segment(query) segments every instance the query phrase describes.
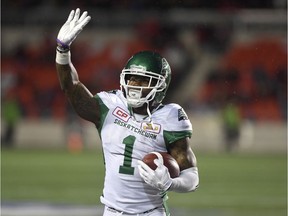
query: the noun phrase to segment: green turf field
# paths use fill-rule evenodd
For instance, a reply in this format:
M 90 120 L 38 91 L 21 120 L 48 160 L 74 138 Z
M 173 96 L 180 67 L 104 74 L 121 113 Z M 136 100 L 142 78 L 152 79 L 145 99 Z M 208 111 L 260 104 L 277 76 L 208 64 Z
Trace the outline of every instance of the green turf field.
M 189 215 L 205 216 L 209 215 L 218 216 L 253 216 L 257 215 L 266 216 L 286 216 L 287 186 L 287 170 L 286 155 L 266 155 L 208 154 L 197 154 L 200 174 L 200 187 L 196 192 L 187 194 L 169 193 L 169 204 L 171 208 L 181 209 Z M 99 197 L 101 193 L 103 182 L 104 171 L 101 151 L 93 150 L 88 152 L 76 153 L 69 153 L 63 150 L 56 151 L 46 150 L 2 150 L 1 159 L 2 172 L 1 181 L 1 198 L 2 202 L 9 201 L 42 202 L 70 204 L 79 204 L 92 205 L 99 204 Z

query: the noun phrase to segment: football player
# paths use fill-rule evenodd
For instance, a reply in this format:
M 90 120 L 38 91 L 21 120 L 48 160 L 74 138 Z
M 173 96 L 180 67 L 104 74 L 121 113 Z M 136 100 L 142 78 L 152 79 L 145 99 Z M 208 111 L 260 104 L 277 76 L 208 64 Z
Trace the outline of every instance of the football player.
M 80 9 L 72 10 L 67 20 L 60 30 L 57 37 L 56 65 L 61 87 L 72 105 L 80 117 L 95 124 L 101 138 L 105 164 L 105 177 L 103 193 L 100 199 L 105 206 L 103 216 L 116 215 L 140 215 L 163 216 L 169 215 L 166 203 L 167 191 L 184 192 L 192 192 L 198 187 L 199 179 L 195 156 L 190 146 L 189 142 L 192 132 L 192 126 L 183 109 L 177 104 L 172 103 L 165 105 L 161 103 L 169 86 L 171 75 L 170 67 L 165 58 L 152 51 L 143 51 L 135 54 L 128 61 L 120 75 L 120 83 L 121 89 L 98 93 L 94 95 L 80 82 L 77 72 L 71 61 L 70 45 L 88 22 L 91 18 L 86 11 L 80 14 Z M 159 159 L 155 159 L 155 163 L 158 167 L 155 171 L 140 160 L 151 151 L 167 152 L 175 158 L 180 168 L 180 176 L 172 179 L 167 169 Z

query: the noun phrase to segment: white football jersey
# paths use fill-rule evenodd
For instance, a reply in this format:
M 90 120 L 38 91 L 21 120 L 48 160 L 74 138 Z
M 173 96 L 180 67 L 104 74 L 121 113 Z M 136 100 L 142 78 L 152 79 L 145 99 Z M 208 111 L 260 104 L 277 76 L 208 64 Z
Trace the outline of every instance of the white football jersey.
M 109 92 L 100 92 L 94 98 L 99 101 L 101 115 L 100 126 L 97 128 L 102 142 L 105 164 L 105 177 L 103 193 L 101 197 L 101 202 L 105 205 L 127 213 L 136 214 L 161 206 L 163 202 L 163 198 L 165 194 L 161 193 L 156 189 L 150 186 L 143 181 L 139 174 L 137 166 L 137 160 L 141 160 L 147 153 L 154 151 L 167 152 L 167 146 L 171 143 L 179 139 L 192 136 L 192 125 L 181 107 L 176 104 L 163 105 L 151 114 L 152 121 L 136 121 L 129 109 L 125 98 L 121 90 L 117 90 Z

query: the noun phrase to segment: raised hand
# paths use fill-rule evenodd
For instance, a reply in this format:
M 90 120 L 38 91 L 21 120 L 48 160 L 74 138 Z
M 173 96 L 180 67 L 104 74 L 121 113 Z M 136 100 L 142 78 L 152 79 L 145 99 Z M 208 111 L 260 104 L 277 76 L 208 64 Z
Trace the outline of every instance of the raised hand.
M 64 52 L 69 50 L 71 44 L 86 25 L 91 19 L 90 15 L 89 17 L 87 11 L 84 11 L 80 17 L 80 9 L 78 8 L 77 7 L 76 11 L 72 10 L 69 15 L 67 20 L 61 28 L 58 34 L 57 39 L 58 51 L 62 51 Z

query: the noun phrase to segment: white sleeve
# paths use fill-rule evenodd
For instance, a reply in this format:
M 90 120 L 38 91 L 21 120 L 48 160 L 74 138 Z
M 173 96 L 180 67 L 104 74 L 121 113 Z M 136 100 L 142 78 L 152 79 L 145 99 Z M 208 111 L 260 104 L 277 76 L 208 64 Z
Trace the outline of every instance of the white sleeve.
M 179 192 L 182 193 L 194 191 L 198 188 L 199 182 L 198 168 L 196 167 L 192 167 L 181 171 L 179 177 L 172 179 L 172 183 L 169 189 L 171 191 Z

